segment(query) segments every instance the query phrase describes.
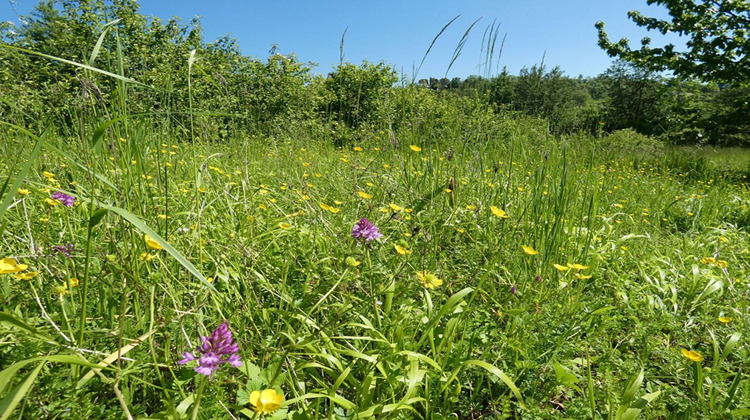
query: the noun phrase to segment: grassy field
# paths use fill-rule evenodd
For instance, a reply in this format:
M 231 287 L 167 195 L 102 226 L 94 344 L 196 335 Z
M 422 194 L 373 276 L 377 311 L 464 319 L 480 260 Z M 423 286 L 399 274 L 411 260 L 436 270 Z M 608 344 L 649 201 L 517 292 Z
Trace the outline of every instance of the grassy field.
M 507 119 L 492 128 L 455 138 L 401 139 L 383 131 L 341 149 L 306 132 L 284 138 L 250 137 L 223 142 L 191 141 L 136 123 L 116 135 L 79 139 L 35 135 L 7 126 L 0 138 L 0 168 L 8 180 L 3 189 L 1 279 L 0 408 L 1 418 L 291 418 L 295 419 L 662 418 L 731 418 L 750 414 L 748 334 L 748 235 L 750 195 L 741 177 L 696 164 L 694 155 L 625 152 L 621 140 L 578 136 L 556 140 L 527 121 Z M 185 352 L 206 353 L 238 354 L 241 360 L 196 372 L 197 361 L 180 364 Z M 195 349 L 224 322 L 238 348 L 221 350 L 214 337 L 201 352 Z M 383 234 L 373 240 L 352 237 L 352 229 L 365 217 Z

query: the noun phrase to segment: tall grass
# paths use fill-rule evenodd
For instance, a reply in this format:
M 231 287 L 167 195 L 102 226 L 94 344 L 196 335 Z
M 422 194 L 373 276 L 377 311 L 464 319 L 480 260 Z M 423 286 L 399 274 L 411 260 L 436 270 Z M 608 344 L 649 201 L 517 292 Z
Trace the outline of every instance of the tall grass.
M 69 63 L 122 80 L 118 106 L 88 117 L 79 138 L 45 135 L 6 125 L 0 136 L 0 161 L 4 175 L 2 257 L 12 257 L 40 274 L 25 280 L 2 274 L 0 418 L 82 417 L 101 418 L 260 418 L 251 405 L 253 390 L 274 389 L 285 396 L 283 407 L 268 418 L 620 418 L 704 418 L 747 414 L 747 248 L 748 192 L 742 184 L 692 178 L 659 157 L 611 153 L 619 145 L 584 136 L 553 138 L 535 121 L 482 112 L 473 125 L 457 121 L 435 128 L 418 116 L 392 134 L 401 142 L 385 146 L 383 130 L 345 149 L 332 146 L 325 133 L 298 130 L 285 137 L 237 136 L 221 143 L 195 136 L 199 110 L 190 109 L 190 132 L 164 129 L 163 115 L 129 116 L 127 106 L 128 77 L 81 64 Z M 226 320 L 241 350 L 242 368 L 223 367 L 208 379 L 177 362 Z M 374 223 L 385 237 L 365 244 L 350 237 L 352 226 L 364 216 Z M 73 208 L 48 199 L 57 190 L 77 197 Z M 416 274 L 428 272 L 443 281 L 438 288 L 426 288 Z M 498 30 L 493 24 L 487 45 L 491 64 Z M 702 354 L 702 362 L 687 360 L 682 349 Z M 69 258 L 55 246 L 75 245 Z M 190 71 L 200 57 L 190 54 Z M 149 248 L 144 234 L 159 244 Z

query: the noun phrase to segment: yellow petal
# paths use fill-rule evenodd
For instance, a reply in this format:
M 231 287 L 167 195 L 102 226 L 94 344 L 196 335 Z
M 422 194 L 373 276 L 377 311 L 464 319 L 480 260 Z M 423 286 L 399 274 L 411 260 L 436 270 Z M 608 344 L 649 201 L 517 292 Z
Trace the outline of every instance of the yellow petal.
M 158 250 L 162 250 L 163 248 L 159 243 L 149 236 L 150 235 L 144 234 L 144 239 L 148 247 L 152 249 Z
M 404 208 L 395 204 L 391 203 L 390 202 L 389 206 L 393 211 L 397 212 L 403 210 Z
M 723 323 L 728 323 L 732 321 L 732 318 L 730 317 L 729 317 L 722 316 L 718 317 L 718 320 Z
M 366 199 L 370 199 L 373 197 L 372 195 L 367 193 L 363 191 L 359 191 L 358 194 L 361 198 Z
M 536 255 L 539 253 L 535 249 L 529 246 L 525 246 L 526 245 L 522 246 L 522 248 L 525 253 L 529 255 Z
M 553 264 L 554 268 L 555 268 L 560 271 L 566 271 L 570 269 L 571 268 L 563 265 L 558 264 L 554 263 L 556 264 Z
M 419 152 L 423 149 L 422 148 L 416 145 L 409 145 L 410 149 L 415 152 Z
M 493 215 L 499 218 L 506 218 L 508 217 L 505 211 L 495 206 L 491 206 L 490 209 Z
M 703 358 L 701 354 L 697 352 L 690 350 L 684 349 L 684 347 L 681 351 L 683 356 L 689 360 L 695 362 L 699 362 L 703 361 Z

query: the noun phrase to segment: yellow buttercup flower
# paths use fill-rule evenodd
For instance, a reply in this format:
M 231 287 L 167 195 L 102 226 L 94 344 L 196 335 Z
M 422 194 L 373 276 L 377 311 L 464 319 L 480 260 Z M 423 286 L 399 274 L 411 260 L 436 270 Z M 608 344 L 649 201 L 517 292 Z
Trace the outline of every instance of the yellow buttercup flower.
M 580 273 L 576 273 L 575 276 L 576 278 L 584 280 L 587 279 L 592 278 L 592 275 L 585 275 Z
M 360 261 L 356 260 L 357 259 L 351 256 L 347 256 L 349 257 L 346 257 L 345 262 L 348 266 L 355 267 L 359 266 L 361 263 Z
M 412 253 L 412 251 L 407 249 L 404 247 L 400 245 L 396 244 L 394 244 L 394 247 L 398 254 L 403 255 L 407 255 Z
M 155 250 L 162 250 L 163 248 L 159 243 L 149 236 L 150 235 L 144 234 L 144 239 L 148 247 Z
M 16 260 L 12 258 L 3 258 L 0 262 L 0 274 L 11 274 L 26 270 L 29 266 L 25 264 L 18 264 Z
M 27 189 L 20 188 L 17 190 L 18 194 L 25 196 L 30 194 L 31 192 L 31 191 Z
M 499 218 L 508 218 L 508 217 L 505 211 L 495 206 L 491 206 L 490 209 L 493 215 Z
M 699 362 L 703 361 L 703 356 L 699 353 L 695 351 L 689 350 L 683 348 L 681 351 L 682 355 L 689 360 L 695 362 Z
M 13 274 L 14 277 L 18 279 L 25 280 L 29 280 L 41 273 L 39 272 L 27 272 L 23 273 Z
M 78 279 L 74 277 L 69 279 L 70 285 L 72 287 L 77 287 L 79 284 L 79 279 Z
M 142 261 L 149 261 L 157 257 L 155 256 L 157 255 L 144 252 L 140 254 L 139 259 Z
M 718 320 L 723 323 L 728 323 L 732 321 L 732 319 L 731 317 L 721 316 L 717 318 L 719 319 Z
M 355 146 L 354 145 L 353 150 L 357 152 L 362 152 L 363 150 L 363 148 L 359 146 Z
M 358 193 L 359 197 L 363 198 L 364 199 L 370 199 L 373 197 L 372 195 L 367 193 L 363 191 L 359 191 Z
M 579 270 L 584 270 L 589 268 L 589 267 L 584 265 L 578 264 L 572 264 L 568 263 L 567 266 L 574 269 Z
M 540 252 L 537 251 L 533 248 L 529 246 L 524 245 L 522 248 L 524 252 L 525 253 L 529 255 L 536 255 Z
M 428 289 L 433 289 L 439 287 L 443 284 L 443 280 L 439 279 L 436 275 L 427 271 L 422 271 L 415 274 L 424 287 Z
M 340 212 L 340 209 L 335 207 L 333 207 L 324 203 L 320 203 L 320 207 L 324 210 L 328 211 L 332 213 L 336 213 Z
M 282 229 L 287 229 L 291 228 L 292 225 L 288 223 L 284 222 L 282 222 L 277 225 Z
M 409 145 L 410 149 L 415 152 L 419 152 L 423 149 L 422 148 L 416 145 Z
M 403 210 L 404 208 L 395 204 L 391 203 L 390 202 L 389 206 L 393 211 L 397 212 Z
M 273 389 L 267 389 L 262 391 L 253 391 L 250 395 L 250 403 L 253 407 L 253 409 L 256 413 L 265 414 L 269 414 L 274 412 L 279 409 L 284 398 L 283 394 L 279 394 Z
M 554 263 L 556 264 L 553 264 L 554 268 L 555 268 L 560 271 L 566 271 L 570 269 L 570 267 L 558 264 Z
M 700 262 L 706 264 L 713 264 L 716 262 L 715 258 L 711 257 L 704 257 L 700 259 Z

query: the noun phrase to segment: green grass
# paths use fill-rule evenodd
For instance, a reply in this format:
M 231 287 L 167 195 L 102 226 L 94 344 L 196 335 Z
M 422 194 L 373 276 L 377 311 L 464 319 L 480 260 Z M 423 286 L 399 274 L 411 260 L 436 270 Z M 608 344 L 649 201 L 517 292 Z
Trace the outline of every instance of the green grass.
M 285 395 L 285 405 L 275 418 L 636 418 L 715 418 L 746 414 L 748 406 L 748 237 L 750 195 L 741 182 L 690 178 L 665 159 L 602 159 L 609 154 L 590 137 L 556 140 L 538 133 L 529 121 L 510 121 L 465 136 L 493 140 L 475 143 L 435 137 L 423 142 L 404 140 L 396 150 L 376 140 L 389 134 L 374 132 L 372 141 L 341 149 L 303 133 L 287 138 L 238 138 L 222 143 L 188 143 L 145 124 L 129 123 L 130 135 L 103 136 L 99 148 L 84 140 L 50 136 L 26 175 L 21 172 L 36 139 L 12 129 L 0 137 L 0 167 L 31 194 L 21 195 L 7 186 L 13 197 L 3 218 L 2 257 L 13 257 L 41 274 L 24 281 L 3 273 L 0 355 L 3 417 L 120 418 L 209 418 L 254 417 L 247 399 L 252 391 L 273 388 Z M 241 349 L 243 368 L 222 367 L 202 388 L 202 375 L 175 362 L 226 319 Z M 365 216 L 383 231 L 384 239 L 363 246 L 350 237 L 351 227 Z M 57 188 L 76 196 L 78 205 L 68 208 L 45 201 Z M 444 282 L 436 289 L 424 289 L 415 273 L 432 272 Z M 156 237 L 169 251 L 147 248 L 143 233 Z M 74 243 L 71 259 L 51 248 Z M 688 361 L 680 350 L 698 351 L 703 362 Z M 506 211 L 508 218 L 493 216 L 491 205 Z M 577 263 L 588 268 L 558 270 Z M 531 247 L 539 253 L 529 256 L 522 247 Z M 100 371 L 89 366 L 103 361 Z

